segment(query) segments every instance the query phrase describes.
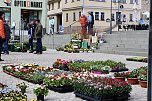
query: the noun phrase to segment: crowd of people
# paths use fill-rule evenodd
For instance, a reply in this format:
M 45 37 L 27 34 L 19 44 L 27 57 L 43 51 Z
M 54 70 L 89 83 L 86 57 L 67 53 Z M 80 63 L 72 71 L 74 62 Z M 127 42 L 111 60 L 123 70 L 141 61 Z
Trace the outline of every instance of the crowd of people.
M 33 53 L 34 52 L 33 47 L 33 40 L 36 39 L 36 52 L 33 54 L 42 54 L 42 33 L 43 27 L 39 19 L 32 21 L 28 24 L 28 29 L 29 41 L 30 49 L 30 53 Z M 0 11 L 0 61 L 5 61 L 1 58 L 1 54 L 3 53 L 5 54 L 9 54 L 8 45 L 9 41 L 11 38 L 11 29 L 8 24 L 8 22 L 4 20 L 5 14 L 3 11 Z

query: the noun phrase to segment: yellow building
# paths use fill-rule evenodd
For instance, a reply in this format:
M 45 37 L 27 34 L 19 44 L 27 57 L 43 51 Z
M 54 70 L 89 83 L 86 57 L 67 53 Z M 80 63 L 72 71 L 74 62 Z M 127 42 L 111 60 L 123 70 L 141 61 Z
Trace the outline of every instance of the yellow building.
M 70 26 L 71 24 L 72 31 L 76 31 L 79 32 L 80 30 L 80 23 L 76 21 L 79 21 L 79 17 L 83 11 L 85 15 L 88 16 L 88 12 L 92 12 L 93 13 L 95 22 L 94 27 L 96 31 L 103 31 L 108 28 L 109 28 L 110 24 L 111 23 L 107 20 L 111 18 L 111 7 L 112 7 L 112 22 L 113 26 L 115 25 L 119 18 L 120 16 L 120 22 L 121 20 L 123 24 L 132 24 L 132 22 L 137 22 L 140 18 L 140 12 L 139 12 L 141 8 L 141 0 L 119 0 L 119 3 L 118 0 L 50 0 L 49 0 L 48 5 L 49 10 L 48 12 L 48 16 L 54 16 L 55 22 L 55 32 L 57 32 L 59 28 L 59 25 L 62 25 L 64 28 L 65 32 L 68 32 L 70 29 L 69 25 Z M 112 1 L 112 6 L 111 5 L 111 1 Z

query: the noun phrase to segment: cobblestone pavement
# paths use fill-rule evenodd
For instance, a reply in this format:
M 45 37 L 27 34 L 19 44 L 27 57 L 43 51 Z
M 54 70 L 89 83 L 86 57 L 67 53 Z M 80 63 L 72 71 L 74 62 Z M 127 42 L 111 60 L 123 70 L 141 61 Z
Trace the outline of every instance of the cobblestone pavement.
M 127 67 L 130 69 L 138 68 L 138 67 L 147 65 L 147 63 L 132 62 L 126 61 L 126 58 L 131 56 L 117 55 L 110 54 L 96 53 L 70 53 L 58 52 L 54 50 L 49 50 L 40 55 L 39 55 L 28 53 L 10 53 L 10 55 L 2 55 L 2 56 L 5 61 L 4 62 L 0 62 L 1 65 L 10 64 L 30 63 L 35 63 L 44 66 L 52 66 L 53 62 L 57 59 L 59 58 L 69 60 L 79 59 L 90 60 L 105 60 L 109 59 L 126 63 L 126 67 Z M 84 101 L 79 98 L 76 98 L 74 94 L 72 93 L 58 93 L 51 91 L 50 91 L 48 96 L 46 96 L 46 101 Z M 134 85 L 131 94 L 129 101 L 147 101 L 147 90 L 146 88 L 142 88 L 138 85 Z M 2 72 L 2 68 L 0 68 L 0 82 L 4 83 L 8 85 L 12 86 L 13 89 L 17 89 L 15 87 L 15 85 L 21 82 L 23 82 L 23 80 L 18 79 L 8 75 Z M 27 90 L 27 94 L 28 100 L 31 99 L 36 99 L 36 97 L 33 93 L 33 88 L 34 88 L 38 85 L 35 85 L 31 83 L 25 82 L 29 84 L 29 88 Z

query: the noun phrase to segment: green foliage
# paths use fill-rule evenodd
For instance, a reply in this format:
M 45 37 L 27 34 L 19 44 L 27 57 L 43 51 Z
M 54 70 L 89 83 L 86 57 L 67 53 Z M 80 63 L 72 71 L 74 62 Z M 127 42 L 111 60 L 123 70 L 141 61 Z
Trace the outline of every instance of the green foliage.
M 47 96 L 49 92 L 48 88 L 44 87 L 39 87 L 33 90 L 34 94 L 38 96 L 42 95 Z

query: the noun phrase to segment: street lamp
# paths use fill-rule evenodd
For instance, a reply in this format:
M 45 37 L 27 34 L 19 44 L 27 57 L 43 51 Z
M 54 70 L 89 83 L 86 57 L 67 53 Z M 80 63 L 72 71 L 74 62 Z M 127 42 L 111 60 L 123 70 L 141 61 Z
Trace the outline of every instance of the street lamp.
M 147 97 L 148 95 L 147 100 L 148 101 L 152 101 L 152 94 L 151 96 L 152 92 L 152 17 L 151 19 L 152 15 L 152 0 L 150 0 L 150 15 L 149 19 L 150 17 L 149 30 L 149 46 L 148 59 L 148 88 Z
M 133 8 L 135 16 L 135 21 L 137 24 L 137 5 L 135 1 L 133 7 Z M 136 29 L 136 24 L 135 26 L 135 31 Z
M 84 15 L 84 0 L 82 0 L 82 12 Z
M 111 4 L 110 11 L 110 34 L 112 34 L 112 4 L 113 0 L 111 0 Z

